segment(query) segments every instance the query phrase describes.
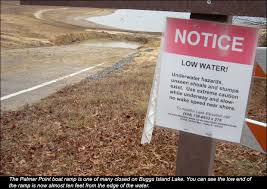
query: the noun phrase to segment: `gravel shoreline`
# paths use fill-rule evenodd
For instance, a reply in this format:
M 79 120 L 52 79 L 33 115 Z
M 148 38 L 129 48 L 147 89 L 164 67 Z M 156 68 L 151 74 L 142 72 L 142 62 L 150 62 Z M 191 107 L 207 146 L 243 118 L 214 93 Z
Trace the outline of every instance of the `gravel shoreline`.
M 126 64 L 131 64 L 133 60 L 136 56 L 138 53 L 139 52 L 134 52 L 136 53 L 133 53 L 124 58 L 123 58 L 116 63 L 111 66 L 104 69 L 95 74 L 88 77 L 87 79 L 90 80 L 100 80 L 108 76 L 109 76 L 115 72 L 121 72 Z

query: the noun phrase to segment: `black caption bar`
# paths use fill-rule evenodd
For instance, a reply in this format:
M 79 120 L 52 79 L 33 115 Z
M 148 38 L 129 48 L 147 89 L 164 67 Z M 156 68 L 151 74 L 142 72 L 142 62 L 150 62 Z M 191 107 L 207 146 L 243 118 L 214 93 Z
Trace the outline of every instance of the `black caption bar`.
M 251 177 L 247 176 L 231 177 L 195 177 L 191 176 L 185 177 L 161 176 L 153 177 L 138 176 L 124 177 L 115 176 L 109 177 L 103 176 L 81 177 L 77 176 L 73 177 L 55 176 L 19 176 L 21 177 L 13 176 L 8 177 L 4 176 L 0 177 L 1 185 L 5 188 L 13 189 L 18 188 L 22 189 L 35 188 L 60 188 L 65 189 L 65 188 L 88 189 L 98 189 L 105 188 L 116 189 L 120 188 L 121 189 L 142 188 L 144 189 L 149 188 L 181 185 L 182 184 L 209 184 L 216 183 L 239 184 L 243 183 L 243 184 L 259 182 L 265 182 L 266 177 Z

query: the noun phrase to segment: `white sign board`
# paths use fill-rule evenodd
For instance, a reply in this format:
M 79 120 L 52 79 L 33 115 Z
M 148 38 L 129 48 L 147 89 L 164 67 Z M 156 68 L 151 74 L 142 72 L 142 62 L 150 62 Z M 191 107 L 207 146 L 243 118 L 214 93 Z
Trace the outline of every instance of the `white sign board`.
M 246 114 L 246 110 L 254 64 L 255 52 L 257 41 L 257 29 L 249 27 L 237 26 L 206 21 L 168 18 L 164 35 L 164 41 L 159 61 L 160 65 L 158 91 L 157 89 L 155 124 L 162 127 L 166 127 L 200 135 L 239 143 Z

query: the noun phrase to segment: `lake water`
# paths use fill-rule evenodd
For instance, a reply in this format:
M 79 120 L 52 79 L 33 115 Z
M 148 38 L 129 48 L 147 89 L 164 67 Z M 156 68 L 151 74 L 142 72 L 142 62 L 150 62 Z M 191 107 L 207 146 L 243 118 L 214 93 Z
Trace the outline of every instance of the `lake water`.
M 99 40 L 89 40 L 82 42 L 79 44 L 88 47 L 92 47 L 109 48 L 123 48 L 132 49 L 136 49 L 141 45 L 138 43 L 134 42 L 118 41 Z
M 118 9 L 112 14 L 104 16 L 90 17 L 85 20 L 87 20 L 99 24 L 116 28 L 121 29 L 133 31 L 154 32 L 161 32 L 164 30 L 166 17 L 169 17 L 189 19 L 190 17 L 190 13 L 182 12 L 157 11 L 143 10 L 122 9 Z M 240 17 L 233 17 L 233 23 L 240 24 L 251 24 L 266 25 L 266 18 L 250 17 L 244 17 L 238 16 Z
M 187 20 L 190 16 L 190 13 L 169 12 L 167 11 L 154 11 L 142 10 L 120 9 L 118 10 L 117 10 L 112 14 L 104 16 L 91 17 L 87 18 L 87 20 L 95 23 L 120 29 L 128 30 L 133 31 L 156 32 L 161 32 L 165 29 L 164 28 L 165 21 L 167 17 L 182 18 L 187 18 Z
M 256 17 L 240 16 L 237 16 L 233 17 L 233 23 L 247 24 L 256 25 L 265 25 L 265 27 L 267 23 L 267 19 L 262 17 Z

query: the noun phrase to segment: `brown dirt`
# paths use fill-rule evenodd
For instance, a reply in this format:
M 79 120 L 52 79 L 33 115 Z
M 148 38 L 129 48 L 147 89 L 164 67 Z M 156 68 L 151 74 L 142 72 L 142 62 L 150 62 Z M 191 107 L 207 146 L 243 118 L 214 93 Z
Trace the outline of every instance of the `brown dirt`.
M 178 133 L 172 130 L 156 128 L 154 132 L 151 144 L 144 146 L 140 144 L 146 110 L 152 82 L 156 59 L 159 52 L 159 39 L 150 40 L 141 48 L 131 64 L 126 66 L 122 72 L 117 72 L 101 80 L 85 80 L 75 85 L 67 87 L 33 105 L 23 107 L 22 110 L 6 112 L 1 116 L 1 175 L 8 175 L 174 175 Z M 28 11 L 39 10 L 38 7 L 26 7 L 10 9 L 1 23 L 5 36 L 13 35 L 18 40 L 4 39 L 3 48 L 19 48 L 32 46 L 34 43 L 27 44 L 20 42 L 22 36 L 24 42 L 26 37 L 31 37 L 38 41 L 42 38 L 46 39 L 50 36 L 54 37 L 53 33 L 58 32 L 62 35 L 66 35 L 71 30 L 77 33 L 82 31 L 68 26 L 69 28 L 47 24 L 35 19 L 28 15 Z M 266 166 L 266 156 L 253 150 L 236 144 L 220 142 L 217 146 L 214 171 L 215 175 L 267 175 Z M 261 121 L 266 121 L 266 80 L 255 80 L 249 107 L 249 117 Z M 13 16 L 19 12 L 26 16 L 19 20 L 29 19 L 32 25 L 37 25 L 31 30 L 23 25 L 25 21 L 18 22 L 19 16 Z M 71 36 L 67 43 L 74 41 Z
M 267 115 L 266 117 L 267 108 L 266 104 L 267 100 L 267 94 L 266 90 L 267 86 L 267 80 L 265 79 L 254 79 L 254 80 L 251 87 L 252 87 L 251 96 L 249 103 L 248 113 L 248 117 L 252 119 L 266 123 L 267 123 Z
M 264 29 L 260 29 L 259 32 L 259 37 L 258 46 L 265 47 L 267 46 L 267 32 L 266 28 Z

